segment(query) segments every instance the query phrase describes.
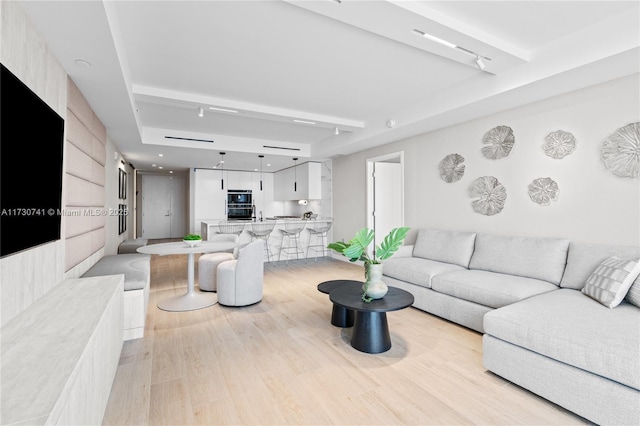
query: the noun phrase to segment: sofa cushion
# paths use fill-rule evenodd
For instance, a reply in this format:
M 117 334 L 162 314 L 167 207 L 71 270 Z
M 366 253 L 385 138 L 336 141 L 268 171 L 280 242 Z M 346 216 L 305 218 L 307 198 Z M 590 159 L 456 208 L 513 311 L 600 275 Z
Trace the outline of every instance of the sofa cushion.
M 636 389 L 640 389 L 640 358 L 637 351 L 640 346 L 640 309 L 626 302 L 621 303 L 616 309 L 609 309 L 578 291 L 570 289 L 558 289 L 487 313 L 484 317 L 484 329 L 487 334 L 559 361 L 613 380 Z
M 468 268 L 470 259 L 474 249 L 474 245 L 476 234 L 471 232 L 461 232 L 444 230 L 428 229 L 420 229 L 414 247 L 413 256 L 457 265 Z
M 121 254 L 105 256 L 102 258 L 85 273 L 82 277 L 89 277 L 124 274 L 124 291 L 144 289 L 148 282 L 149 278 L 150 258 L 150 254 L 131 253 L 126 254 Z
M 502 307 L 535 295 L 551 291 L 557 290 L 557 286 L 541 280 L 478 270 L 462 270 L 454 272 L 450 272 L 435 276 L 432 280 L 431 287 L 434 291 L 493 308 Z
M 640 263 L 636 260 L 622 260 L 615 256 L 612 256 L 601 263 L 590 276 L 581 292 L 609 308 L 613 308 L 619 305 L 627 293 L 633 282 L 640 272 Z
M 571 242 L 568 253 L 566 269 L 560 284 L 562 288 L 582 289 L 590 275 L 602 261 L 612 256 L 616 256 L 622 259 L 636 259 L 640 258 L 640 247 L 606 245 L 579 243 Z M 640 289 L 640 277 L 636 279 L 635 283 Z
M 408 258 L 404 257 L 394 257 L 383 261 L 383 275 L 424 287 L 431 288 L 431 283 L 434 276 L 446 272 L 461 270 L 466 270 L 460 266 L 426 259 L 412 257 Z
M 559 285 L 565 268 L 569 243 L 568 239 L 521 237 L 505 236 L 486 234 L 477 234 L 475 242 L 475 248 L 469 265 L 469 269 L 476 269 L 538 279 Z

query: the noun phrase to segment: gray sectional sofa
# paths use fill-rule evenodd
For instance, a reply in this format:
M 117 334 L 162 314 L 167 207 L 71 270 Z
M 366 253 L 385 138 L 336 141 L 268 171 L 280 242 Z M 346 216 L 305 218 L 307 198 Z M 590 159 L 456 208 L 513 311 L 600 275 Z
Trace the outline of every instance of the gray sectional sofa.
M 614 308 L 609 308 L 581 292 L 590 275 L 602 261 L 614 255 L 624 259 L 640 259 L 640 248 L 585 244 L 558 238 L 534 238 L 420 228 L 415 244 L 404 246 L 391 258 L 384 262 L 384 281 L 389 285 L 404 289 L 415 295 L 414 307 L 483 333 L 483 365 L 489 370 L 595 423 L 616 425 L 640 423 L 640 276 L 634 283 L 625 300 Z

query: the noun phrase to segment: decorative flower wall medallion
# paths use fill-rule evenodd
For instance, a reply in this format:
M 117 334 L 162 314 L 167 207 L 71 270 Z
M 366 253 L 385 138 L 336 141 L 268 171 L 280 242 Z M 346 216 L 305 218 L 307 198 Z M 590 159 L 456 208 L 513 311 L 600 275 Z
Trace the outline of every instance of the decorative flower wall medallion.
M 561 159 L 570 154 L 576 149 L 576 138 L 569 132 L 559 130 L 549 134 L 545 138 L 545 142 L 542 147 L 546 155 L 555 159 Z
M 459 180 L 463 177 L 465 169 L 465 165 L 461 163 L 463 163 L 465 159 L 461 155 L 457 154 L 450 154 L 445 157 L 439 164 L 439 170 L 441 178 L 446 182 L 450 183 L 455 182 Z
M 601 152 L 603 164 L 616 176 L 638 178 L 640 173 L 640 122 L 629 124 L 619 129 L 604 142 Z
M 498 126 L 488 131 L 483 138 L 483 142 L 486 146 L 481 149 L 484 156 L 490 159 L 500 159 L 509 155 L 514 145 L 515 141 L 514 135 L 512 129 L 507 126 Z
M 551 201 L 557 201 L 559 189 L 557 183 L 549 177 L 535 179 L 528 187 L 528 194 L 532 201 L 542 206 L 546 206 L 550 205 Z
M 481 214 L 490 216 L 498 213 L 503 209 L 506 198 L 506 189 L 495 177 L 489 176 L 486 176 L 475 179 L 468 189 L 468 196 L 478 198 L 471 203 L 474 211 Z

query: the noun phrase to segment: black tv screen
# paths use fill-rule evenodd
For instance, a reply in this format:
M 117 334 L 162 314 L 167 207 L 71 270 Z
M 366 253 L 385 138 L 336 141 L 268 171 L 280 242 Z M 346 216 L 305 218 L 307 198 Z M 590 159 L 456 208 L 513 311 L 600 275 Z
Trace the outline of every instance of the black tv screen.
M 0 257 L 4 257 L 39 245 L 60 239 L 61 231 L 61 216 L 64 133 L 64 120 L 11 72 L 1 63 L 0 82 Z

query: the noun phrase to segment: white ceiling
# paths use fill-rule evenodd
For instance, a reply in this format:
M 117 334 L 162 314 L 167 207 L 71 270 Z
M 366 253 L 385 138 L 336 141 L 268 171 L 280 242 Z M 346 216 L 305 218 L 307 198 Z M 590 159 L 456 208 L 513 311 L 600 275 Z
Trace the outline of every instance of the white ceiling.
M 140 170 L 183 170 L 194 167 L 211 168 L 220 161 L 220 151 L 225 151 L 225 169 L 252 170 L 259 165 L 258 153 L 265 155 L 264 165 L 275 171 L 295 164 L 291 157 L 316 161 L 347 154 L 634 73 L 640 72 L 640 10 L 638 1 L 336 1 L 100 1 L 21 1 L 23 8 L 106 127 L 110 138 L 127 160 Z M 415 34 L 412 30 L 429 33 L 486 58 L 484 72 L 476 66 L 474 55 L 442 45 Z M 209 106 L 232 109 L 238 113 L 208 110 Z M 91 63 L 90 68 L 76 64 L 78 59 Z M 292 120 L 314 121 L 316 125 L 296 123 Z M 203 118 L 197 117 L 200 106 L 205 109 Z

